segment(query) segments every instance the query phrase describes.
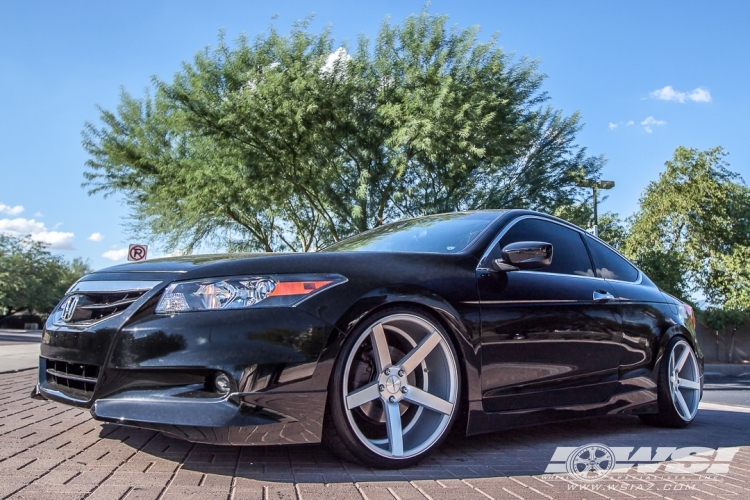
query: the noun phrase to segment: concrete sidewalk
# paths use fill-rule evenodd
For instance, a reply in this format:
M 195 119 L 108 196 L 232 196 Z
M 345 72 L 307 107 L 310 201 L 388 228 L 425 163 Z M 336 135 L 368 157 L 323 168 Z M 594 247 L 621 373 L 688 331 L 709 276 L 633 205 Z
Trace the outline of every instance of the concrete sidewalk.
M 38 360 L 40 352 L 40 344 L 37 342 L 32 343 L 24 342 L 0 342 L 0 373 L 8 372 L 32 368 L 38 366 Z
M 0 373 L 10 372 L 37 367 L 40 350 L 40 344 L 42 336 L 42 330 L 22 330 L 0 329 Z

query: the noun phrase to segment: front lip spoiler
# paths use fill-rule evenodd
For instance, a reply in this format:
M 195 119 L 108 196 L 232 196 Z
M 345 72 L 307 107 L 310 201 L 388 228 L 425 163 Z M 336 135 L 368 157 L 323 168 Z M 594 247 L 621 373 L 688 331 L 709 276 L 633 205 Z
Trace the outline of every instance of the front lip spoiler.
M 30 396 L 32 399 L 43 400 L 49 400 L 73 406 L 86 408 L 90 406 L 91 402 L 90 400 L 84 400 L 73 398 L 59 391 L 53 389 L 41 387 L 38 383 Z
M 187 390 L 200 390 L 200 385 L 180 386 L 155 390 L 133 390 L 103 398 L 95 399 L 90 410 L 94 418 L 107 421 L 123 423 L 127 422 L 165 425 L 211 427 L 252 426 L 272 424 L 282 422 L 294 422 L 299 421 L 287 415 L 252 406 L 240 404 L 243 394 L 235 393 L 213 397 L 184 397 Z
M 322 418 L 298 420 L 271 410 L 257 407 L 244 407 L 240 402 L 242 394 L 232 394 L 222 398 L 198 399 L 171 397 L 164 393 L 157 395 L 150 391 L 135 391 L 93 401 L 90 411 L 92 417 L 97 420 L 159 431 L 188 441 L 224 445 L 253 445 L 319 443 L 322 436 Z
M 47 400 L 47 399 L 41 392 L 38 384 L 37 384 L 30 394 L 30 398 L 32 399 L 39 400 Z
M 186 426 L 215 427 L 223 427 L 249 425 L 262 425 L 277 422 L 261 418 L 241 415 L 235 397 L 209 400 L 194 400 L 186 398 L 182 401 L 171 401 L 147 399 L 136 397 L 120 397 L 97 399 L 92 405 L 90 411 L 93 417 L 98 420 L 127 424 L 140 425 L 144 424 Z

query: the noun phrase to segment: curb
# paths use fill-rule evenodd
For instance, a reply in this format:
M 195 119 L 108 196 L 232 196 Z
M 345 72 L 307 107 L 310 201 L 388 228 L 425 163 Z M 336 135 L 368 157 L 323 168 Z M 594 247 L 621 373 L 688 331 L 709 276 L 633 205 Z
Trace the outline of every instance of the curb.
M 707 377 L 750 377 L 750 364 L 705 364 L 704 369 L 704 375 Z
M 713 403 L 709 403 L 701 401 L 699 404 L 699 409 L 705 410 L 724 411 L 743 413 L 750 413 L 750 408 L 745 406 Z
M 0 375 L 5 374 L 17 373 L 25 371 L 34 370 L 38 370 L 38 367 L 30 367 L 28 368 L 23 368 L 12 370 L 2 371 L 1 370 Z

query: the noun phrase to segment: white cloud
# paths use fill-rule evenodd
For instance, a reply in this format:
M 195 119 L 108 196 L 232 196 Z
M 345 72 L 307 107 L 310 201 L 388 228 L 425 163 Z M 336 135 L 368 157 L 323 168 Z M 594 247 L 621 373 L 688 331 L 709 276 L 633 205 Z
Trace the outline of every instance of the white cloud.
M 711 102 L 712 98 L 709 90 L 702 87 L 699 87 L 689 92 L 676 91 L 672 86 L 666 86 L 665 87 L 654 91 L 649 94 L 651 98 L 669 101 L 677 101 L 684 104 L 686 101 L 701 102 Z
M 13 206 L 13 207 L 0 203 L 0 212 L 13 216 L 18 215 L 24 211 L 24 207 L 20 205 Z
M 352 59 L 351 54 L 350 56 L 344 47 L 340 47 L 335 51 L 328 55 L 324 64 L 320 69 L 321 74 L 326 74 L 330 73 L 338 66 L 343 65 Z
M 0 219 L 0 233 L 16 237 L 22 237 L 30 234 L 32 240 L 48 244 L 50 249 L 59 250 L 74 250 L 72 243 L 74 238 L 74 233 L 48 230 L 43 222 L 38 222 L 34 219 L 16 218 L 14 219 Z
M 20 236 L 42 232 L 46 230 L 44 223 L 40 222 L 37 222 L 33 219 L 15 218 L 17 219 L 0 219 L 0 232 L 14 236 Z
M 688 96 L 689 99 L 696 102 L 711 102 L 712 98 L 710 93 L 707 89 L 701 88 L 695 88 Z
M 649 134 L 653 132 L 652 126 L 657 126 L 666 125 L 668 122 L 661 120 L 656 120 L 653 116 L 649 116 L 640 123 L 644 128 L 645 132 Z
M 33 240 L 48 244 L 50 249 L 63 250 L 73 250 L 75 249 L 72 243 L 74 237 L 74 233 L 53 231 L 46 231 L 41 233 L 33 234 L 31 236 Z
M 117 261 L 125 259 L 127 257 L 128 249 L 123 247 L 122 249 L 116 249 L 107 251 L 102 254 L 102 258 L 103 257 L 113 261 Z
M 610 122 L 608 126 L 610 130 L 613 130 L 617 128 L 622 125 L 628 127 L 634 125 L 634 120 L 629 120 L 631 121 L 625 122 L 621 121 L 617 123 Z
M 39 211 L 38 211 L 33 215 L 36 217 L 43 217 L 43 214 Z
M 88 240 L 95 242 L 99 242 L 103 240 L 104 239 L 104 235 L 100 234 L 102 233 L 95 232 L 88 237 Z
M 666 121 L 660 120 L 655 120 L 653 116 L 649 116 L 641 122 L 641 125 L 666 125 Z

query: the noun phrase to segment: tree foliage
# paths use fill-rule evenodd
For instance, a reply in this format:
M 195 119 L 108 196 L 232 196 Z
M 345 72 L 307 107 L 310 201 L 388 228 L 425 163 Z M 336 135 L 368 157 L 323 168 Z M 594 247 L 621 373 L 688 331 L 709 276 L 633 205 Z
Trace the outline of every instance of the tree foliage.
M 632 258 L 664 289 L 684 298 L 694 291 L 701 291 L 711 303 L 744 310 L 750 306 L 750 191 L 737 174 L 729 170 L 725 160 L 726 152 L 720 147 L 704 151 L 679 146 L 657 181 L 649 183 L 640 200 L 640 209 L 630 220 L 630 231 L 623 245 L 624 252 Z
M 733 308 L 724 309 L 724 308 L 710 307 L 698 312 L 698 319 L 704 324 L 714 330 L 721 330 L 725 332 L 730 328 L 735 329 L 741 326 L 750 326 L 750 312 Z
M 0 234 L 0 317 L 22 310 L 27 310 L 39 313 L 48 313 L 59 301 L 71 285 L 82 276 L 92 271 L 87 263 L 78 258 L 68 263 L 60 257 L 51 255 L 45 248 L 44 244 L 25 238 L 20 239 Z
M 206 241 L 233 249 L 306 251 L 401 217 L 465 209 L 525 207 L 552 211 L 571 202 L 577 193 L 572 172 L 581 166 L 587 175 L 596 175 L 603 160 L 590 156 L 574 142 L 581 125 L 577 112 L 569 117 L 548 106 L 536 62 L 514 58 L 497 46 L 496 37 L 480 43 L 477 28 L 448 28 L 447 17 L 422 12 L 395 26 L 385 21 L 373 43 L 363 35 L 354 47 L 336 46 L 328 29 L 318 34 L 308 32 L 309 20 L 296 24 L 286 36 L 273 29 L 251 41 L 243 36 L 231 48 L 221 37 L 217 49 L 200 51 L 191 62 L 186 62 L 171 82 L 155 79 L 152 92 L 140 99 L 123 92 L 116 112 L 100 109 L 100 125 L 86 124 L 83 143 L 90 156 L 86 178 L 91 193 L 123 193 L 132 210 L 132 231 L 172 249 L 190 250 Z

